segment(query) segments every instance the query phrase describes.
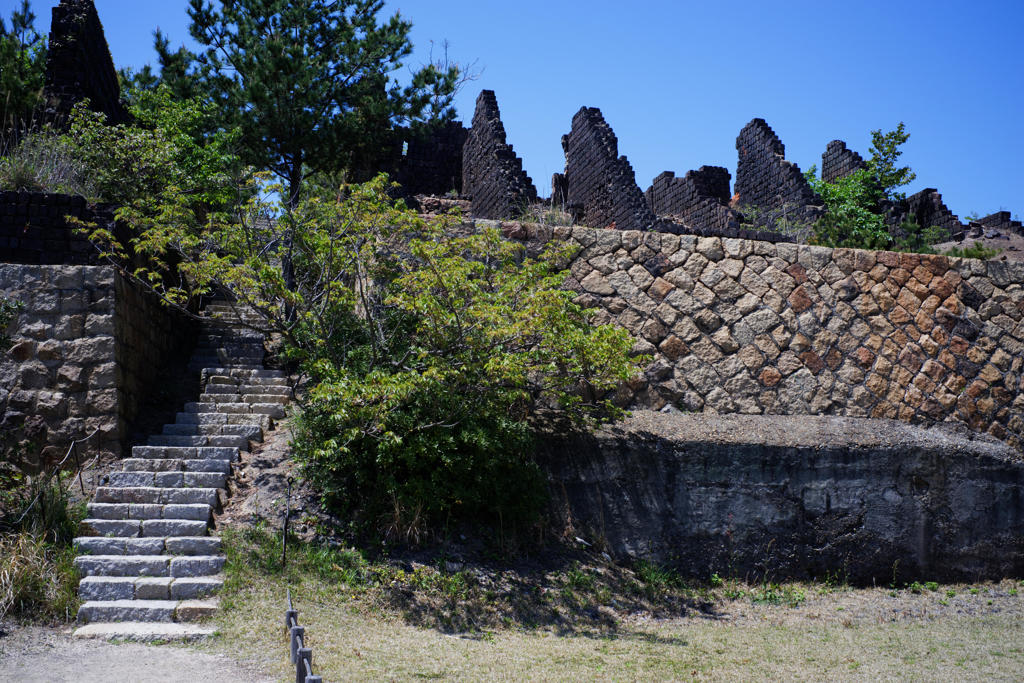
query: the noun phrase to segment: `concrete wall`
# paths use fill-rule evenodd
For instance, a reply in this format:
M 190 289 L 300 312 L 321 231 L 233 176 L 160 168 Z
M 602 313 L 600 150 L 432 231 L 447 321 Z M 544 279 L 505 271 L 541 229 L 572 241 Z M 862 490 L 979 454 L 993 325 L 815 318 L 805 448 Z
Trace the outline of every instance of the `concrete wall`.
M 972 581 L 1024 575 L 1024 461 L 1006 444 L 947 425 L 926 428 L 888 420 L 822 417 L 668 415 L 642 412 L 593 436 L 551 436 L 541 451 L 541 463 L 551 479 L 552 513 L 572 534 L 581 536 L 619 557 L 639 557 L 678 568 L 685 575 L 706 579 L 713 573 L 757 579 L 840 577 L 862 584 L 917 580 Z
M 652 356 L 643 379 L 622 390 L 622 402 L 658 409 L 670 403 L 683 410 L 710 413 L 817 415 L 892 418 L 907 421 L 957 421 L 1023 448 L 1024 425 L 1024 264 L 927 255 L 826 248 L 736 239 L 583 228 L 547 228 L 526 225 L 506 232 L 527 236 L 532 251 L 549 239 L 570 239 L 579 247 L 567 286 L 579 290 L 581 303 L 596 309 L 595 321 L 620 324 L 636 336 L 635 351 Z
M 23 303 L 25 309 L 12 326 L 14 346 L 0 360 L 0 429 L 11 435 L 22 431 L 25 420 L 33 416 L 47 456 L 62 455 L 71 440 L 83 437 L 100 427 L 102 448 L 113 453 L 121 453 L 127 425 L 136 415 L 138 405 L 164 358 L 191 340 L 192 326 L 121 278 L 112 266 L 53 266 L 0 264 L 0 294 Z

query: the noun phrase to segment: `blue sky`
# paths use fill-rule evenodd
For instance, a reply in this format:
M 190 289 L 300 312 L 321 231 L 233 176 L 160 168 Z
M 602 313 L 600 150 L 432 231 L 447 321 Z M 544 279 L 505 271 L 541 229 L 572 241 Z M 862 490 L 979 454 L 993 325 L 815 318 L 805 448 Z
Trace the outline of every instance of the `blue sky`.
M 956 214 L 985 214 L 1002 208 L 1024 214 L 1024 0 L 929 1 L 825 0 L 698 2 L 652 0 L 631 3 L 594 0 L 588 2 L 388 0 L 384 12 L 399 11 L 413 23 L 414 65 L 427 61 L 431 42 L 449 41 L 452 59 L 476 63 L 483 73 L 456 98 L 461 119 L 469 121 L 477 94 L 484 88 L 495 90 L 508 137 L 543 195 L 549 194 L 550 176 L 564 167 L 560 140 L 580 106 L 598 106 L 619 138 L 619 153 L 629 157 L 642 190 L 664 169 L 680 174 L 703 165 L 736 166 L 735 136 L 752 117 L 764 117 L 786 145 L 786 157 L 804 169 L 819 162 L 827 142 L 837 138 L 866 155 L 872 129 L 890 130 L 902 120 L 911 134 L 903 158 L 919 175 L 907 192 L 935 186 Z M 159 25 L 176 45 L 188 41 L 185 0 L 150 3 L 122 0 L 96 0 L 116 65 L 140 66 L 154 59 L 151 32 Z M 53 0 L 33 1 L 39 27 L 48 27 Z M 5 17 L 15 0 L 0 0 Z

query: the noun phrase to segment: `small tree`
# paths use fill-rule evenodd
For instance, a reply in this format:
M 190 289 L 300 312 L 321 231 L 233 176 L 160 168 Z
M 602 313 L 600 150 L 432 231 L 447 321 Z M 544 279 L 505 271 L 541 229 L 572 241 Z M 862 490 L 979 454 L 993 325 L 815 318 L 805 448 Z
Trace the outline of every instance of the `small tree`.
M 27 124 L 36 108 L 42 101 L 47 50 L 45 37 L 34 29 L 35 15 L 30 9 L 28 0 L 22 0 L 20 8 L 12 11 L 9 27 L 0 16 L 0 129 L 12 129 Z
M 872 156 L 867 162 L 867 167 L 872 176 L 886 198 L 893 201 L 903 200 L 906 196 L 902 193 L 896 192 L 896 188 L 902 187 L 912 182 L 916 178 L 916 174 L 907 166 L 897 167 L 896 164 L 903 151 L 899 149 L 909 138 L 909 133 L 906 133 L 904 123 L 900 122 L 895 130 L 884 133 L 880 130 L 871 131 L 872 141 L 870 150 Z

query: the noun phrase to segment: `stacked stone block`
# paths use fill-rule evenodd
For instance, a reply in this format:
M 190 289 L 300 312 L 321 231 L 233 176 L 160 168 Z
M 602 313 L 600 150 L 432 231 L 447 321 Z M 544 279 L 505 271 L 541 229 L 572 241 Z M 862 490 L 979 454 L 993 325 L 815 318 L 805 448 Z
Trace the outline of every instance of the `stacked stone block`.
M 475 217 L 495 219 L 507 219 L 520 215 L 531 204 L 537 202 L 537 191 L 532 181 L 523 170 L 522 160 L 516 156 L 511 145 L 506 142 L 506 136 L 494 92 L 485 89 L 478 95 L 472 126 L 463 148 L 462 171 L 463 192 L 471 201 L 471 212 Z
M 567 285 L 580 293 L 580 303 L 599 309 L 594 322 L 619 324 L 636 336 L 635 352 L 653 356 L 642 378 L 622 390 L 621 402 L 658 409 L 669 403 L 688 411 L 755 414 L 823 414 L 921 421 L 957 421 L 1024 449 L 1024 264 L 1005 261 L 982 261 L 929 255 L 838 249 L 737 239 L 624 231 L 524 226 L 527 241 L 570 240 L 579 248 Z
M 738 160 L 735 189 L 737 207 L 757 225 L 767 229 L 774 229 L 781 221 L 794 222 L 808 225 L 820 218 L 823 202 L 810 187 L 797 165 L 786 160 L 784 145 L 763 119 L 755 118 L 742 129 L 736 141 Z
M 677 178 L 674 173 L 667 171 L 657 176 L 645 194 L 646 201 L 653 213 L 660 217 L 667 217 L 685 226 L 688 232 L 695 234 L 726 235 L 735 236 L 740 229 L 742 216 L 728 207 L 730 199 L 730 175 L 727 169 L 719 167 L 702 166 L 699 170 L 687 172 L 683 178 Z
M 62 456 L 71 440 L 85 437 L 100 427 L 99 446 L 104 450 L 120 454 L 127 423 L 135 416 L 137 405 L 166 358 L 192 340 L 190 323 L 128 284 L 111 266 L 51 266 L 0 264 L 0 294 L 22 303 L 24 308 L 12 327 L 13 347 L 0 358 L 0 429 L 15 436 L 31 430 L 32 440 L 43 445 L 43 457 Z
M 130 116 L 120 100 L 120 86 L 101 24 L 93 0 L 61 0 L 60 4 L 53 8 L 45 78 L 45 93 L 48 99 L 49 115 L 63 119 L 77 102 L 89 99 L 91 108 L 106 115 L 108 124 L 128 122 Z
M 847 148 L 846 143 L 840 140 L 834 140 L 828 143 L 826 150 L 822 157 L 821 179 L 825 182 L 832 183 L 858 170 L 866 168 L 866 161 L 856 152 Z
M 263 370 L 263 336 L 240 327 L 247 314 L 222 301 L 208 307 L 192 365 L 202 374 L 204 389 L 197 402 L 186 404 L 174 423 L 165 426 L 162 434 L 150 437 L 147 445 L 132 448 L 132 457 L 98 489 L 82 526 L 85 533 L 74 541 L 80 553 L 74 562 L 81 575 L 79 621 L 85 624 L 75 632 L 77 636 L 128 639 L 189 639 L 213 634 L 213 628 L 192 622 L 211 616 L 218 607 L 215 595 L 223 584 L 221 573 L 224 561 L 219 538 L 208 533 L 226 497 L 232 465 L 271 425 L 273 419 L 282 417 L 291 391 L 282 372 Z
M 0 263 L 51 264 L 95 264 L 97 251 L 86 238 L 75 233 L 74 225 L 67 220 L 68 216 L 99 225 L 111 231 L 115 230 L 112 211 L 89 206 L 83 197 L 56 194 L 2 191 L 0 195 Z
M 898 234 L 900 224 L 907 220 L 914 220 L 922 229 L 934 226 L 941 228 L 944 234 L 937 241 L 945 241 L 951 239 L 963 239 L 966 229 L 957 216 L 951 212 L 942 200 L 941 194 L 934 188 L 927 188 L 901 201 L 890 214 L 890 222 L 892 231 Z

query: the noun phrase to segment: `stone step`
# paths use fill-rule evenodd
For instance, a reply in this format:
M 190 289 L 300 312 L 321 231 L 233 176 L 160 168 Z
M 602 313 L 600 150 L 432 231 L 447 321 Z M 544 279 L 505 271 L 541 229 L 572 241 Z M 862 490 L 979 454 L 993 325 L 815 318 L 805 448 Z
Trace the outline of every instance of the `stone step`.
M 222 393 L 204 393 L 199 396 L 199 403 L 237 403 L 264 404 L 275 403 L 281 405 L 289 404 L 289 398 L 287 395 L 265 394 L 244 394 Z
M 223 587 L 223 578 L 218 576 L 187 578 L 157 577 L 126 577 L 90 576 L 82 579 L 79 586 L 79 597 L 85 601 L 140 600 L 188 600 L 206 598 L 218 592 Z
M 216 599 L 209 598 L 202 600 L 153 600 L 149 599 L 133 600 L 88 601 L 82 604 L 78 612 L 79 623 L 136 621 L 141 622 L 195 622 L 211 616 L 216 612 L 218 605 Z
M 116 623 L 100 622 L 79 627 L 72 634 L 77 638 L 148 643 L 149 642 L 176 642 L 189 643 L 205 640 L 214 636 L 216 632 L 215 627 L 191 623 L 139 622 L 120 622 Z
M 74 544 L 80 554 L 103 555 L 113 556 L 124 555 L 215 555 L 221 552 L 221 538 L 214 536 L 185 536 L 181 537 L 121 538 L 91 537 L 79 537 L 74 539 Z
M 286 378 L 286 374 L 282 371 L 278 370 L 269 370 L 262 368 L 257 369 L 237 368 L 230 368 L 217 366 L 202 368 L 204 375 L 208 377 L 214 376 L 244 378 L 262 378 L 273 379 Z
M 268 387 L 282 387 L 289 388 L 288 379 L 285 377 L 233 377 L 221 375 L 208 376 L 207 381 L 207 386 L 216 384 L 257 386 Z
M 236 403 L 224 403 L 202 402 L 200 403 L 186 403 L 184 406 L 184 412 L 205 413 L 218 413 L 234 415 L 263 415 L 252 410 L 252 404 L 242 402 Z
M 173 471 L 188 472 L 217 472 L 230 475 L 231 471 L 231 461 L 226 459 L 179 459 L 175 458 L 163 459 L 130 458 L 122 461 L 122 470 L 128 471 L 169 472 Z
M 196 403 L 192 404 L 186 404 L 186 408 L 194 407 L 200 409 L 195 412 L 176 413 L 176 424 L 239 425 L 246 425 L 257 426 L 264 431 L 270 429 L 270 418 L 261 414 L 226 412 L 217 412 L 217 408 L 221 407 L 225 404 L 215 404 Z
M 209 436 L 204 435 L 194 436 L 154 435 L 147 440 L 148 445 L 159 446 L 205 447 L 206 446 L 233 447 L 249 451 L 249 442 L 247 438 L 233 435 Z
M 211 518 L 212 510 L 209 505 L 201 504 L 193 505 L 126 504 L 120 503 L 89 503 L 87 507 L 89 518 L 105 520 L 126 519 L 181 519 L 206 522 Z
M 111 472 L 106 477 L 105 485 L 112 487 L 151 487 L 174 488 L 225 488 L 226 484 L 227 474 L 219 472 L 211 472 L 139 471 L 131 471 Z
M 98 487 L 95 494 L 94 501 L 100 503 L 142 503 L 175 504 L 207 504 L 215 508 L 219 505 L 218 488 L 174 488 L 152 487 Z
M 263 431 L 258 425 L 246 424 L 213 424 L 191 423 L 181 423 L 165 425 L 162 431 L 164 435 L 170 435 L 189 436 L 193 435 L 220 436 L 243 436 L 252 441 L 262 442 Z
M 219 555 L 80 555 L 74 559 L 75 568 L 84 576 L 120 576 L 124 577 L 161 576 L 174 578 L 212 576 L 221 572 L 226 558 Z
M 177 519 L 116 519 L 88 518 L 80 522 L 81 535 L 86 536 L 117 537 L 123 538 L 140 537 L 156 537 L 163 538 L 175 536 L 188 537 L 200 536 L 207 533 L 208 524 L 207 520 Z
M 239 449 L 235 447 L 216 447 L 212 446 L 198 447 L 166 446 L 133 446 L 132 451 L 132 459 L 159 459 L 192 460 L 201 459 L 237 461 L 239 457 Z

